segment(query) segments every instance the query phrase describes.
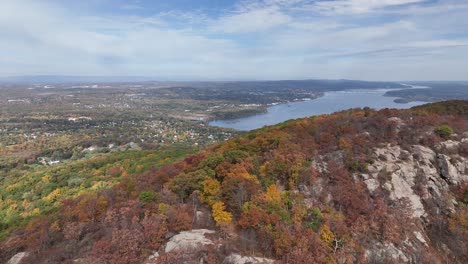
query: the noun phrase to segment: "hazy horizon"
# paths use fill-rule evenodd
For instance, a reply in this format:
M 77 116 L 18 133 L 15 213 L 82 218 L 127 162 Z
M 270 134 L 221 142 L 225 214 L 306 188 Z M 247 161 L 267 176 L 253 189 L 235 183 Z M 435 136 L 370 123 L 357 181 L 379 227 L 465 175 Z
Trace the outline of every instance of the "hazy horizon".
M 468 79 L 452 80 L 432 79 L 434 80 L 419 80 L 415 79 L 401 80 L 376 80 L 356 79 L 338 78 L 334 79 L 330 78 L 314 78 L 292 79 L 273 79 L 247 78 L 243 79 L 233 78 L 213 79 L 204 78 L 196 79 L 198 78 L 190 79 L 169 79 L 147 76 L 135 76 L 131 75 L 127 76 L 113 75 L 108 76 L 94 75 L 17 75 L 15 76 L 0 76 L 0 82 L 9 82 L 13 83 L 30 82 L 36 81 L 37 82 L 43 81 L 43 79 L 50 79 L 45 81 L 60 83 L 75 82 L 99 82 L 108 83 L 117 82 L 156 82 L 171 83 L 184 82 L 188 83 L 193 82 L 195 83 L 200 82 L 251 82 L 300 81 L 352 81 L 375 82 L 385 82 L 402 83 L 406 82 L 410 83 L 425 82 L 468 82 Z

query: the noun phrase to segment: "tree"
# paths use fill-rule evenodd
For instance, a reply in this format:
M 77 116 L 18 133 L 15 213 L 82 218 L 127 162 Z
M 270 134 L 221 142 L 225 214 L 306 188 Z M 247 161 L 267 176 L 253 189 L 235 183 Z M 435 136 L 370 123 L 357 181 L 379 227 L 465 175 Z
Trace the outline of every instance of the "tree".
M 266 191 L 265 198 L 267 202 L 278 204 L 281 202 L 281 194 L 278 190 L 276 186 L 276 185 L 273 184 L 268 187 Z
M 320 235 L 320 239 L 326 243 L 326 244 L 331 245 L 335 237 L 328 224 L 325 224 L 321 226 L 319 231 Z
M 139 194 L 138 198 L 141 202 L 148 203 L 153 202 L 157 200 L 157 196 L 155 192 L 149 191 L 144 191 Z
M 225 211 L 225 206 L 223 202 L 217 202 L 213 204 L 212 209 L 212 215 L 218 226 L 219 225 L 226 224 L 231 222 L 232 220 L 232 214 L 228 212 Z
M 169 187 L 171 191 L 175 193 L 183 200 L 190 196 L 193 191 L 201 189 L 201 183 L 203 180 L 209 178 L 205 171 L 201 170 L 196 171 L 187 173 L 182 173 L 176 176 L 171 183 Z
M 203 190 L 200 198 L 202 202 L 206 202 L 207 204 L 211 206 L 218 200 L 220 193 L 221 184 L 215 179 L 214 179 L 208 178 L 210 179 L 207 179 L 202 182 Z

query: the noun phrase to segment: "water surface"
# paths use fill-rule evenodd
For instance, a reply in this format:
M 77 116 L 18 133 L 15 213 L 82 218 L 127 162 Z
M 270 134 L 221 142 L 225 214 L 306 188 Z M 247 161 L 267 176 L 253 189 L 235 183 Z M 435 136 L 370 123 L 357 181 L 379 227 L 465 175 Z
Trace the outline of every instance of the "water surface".
M 404 109 L 423 104 L 426 102 L 412 102 L 403 104 L 394 102 L 395 97 L 387 97 L 383 95 L 390 89 L 376 89 L 374 90 L 353 90 L 343 91 L 325 92 L 324 96 L 310 101 L 293 102 L 289 103 L 276 105 L 268 107 L 267 112 L 252 116 L 237 119 L 225 120 L 218 120 L 210 122 L 209 125 L 242 130 L 250 130 L 263 127 L 264 126 L 277 124 L 287 120 L 323 114 L 327 114 L 347 109 L 361 107 L 369 107 L 374 109 L 393 108 Z

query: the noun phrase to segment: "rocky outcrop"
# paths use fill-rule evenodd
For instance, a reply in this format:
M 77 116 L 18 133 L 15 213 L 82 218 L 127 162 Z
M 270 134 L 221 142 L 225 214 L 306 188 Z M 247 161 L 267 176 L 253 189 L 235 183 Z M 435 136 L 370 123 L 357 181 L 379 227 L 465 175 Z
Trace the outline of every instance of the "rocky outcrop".
M 412 156 L 409 152 L 400 148 L 400 146 L 388 146 L 384 148 L 375 149 L 375 154 L 377 158 L 375 163 L 368 167 L 369 174 L 361 175 L 368 189 L 371 193 L 380 187 L 389 192 L 390 199 L 394 200 L 407 199 L 411 204 L 413 211 L 413 217 L 420 217 L 424 215 L 425 211 L 420 196 L 415 193 L 413 189 L 416 181 L 416 177 L 422 173 L 426 175 L 437 175 L 437 169 L 429 164 L 433 163 L 435 159 L 435 153 L 429 148 L 422 146 L 412 146 Z M 383 177 L 386 181 L 382 182 L 382 176 L 379 182 L 379 175 L 385 175 L 388 177 Z
M 211 239 L 205 236 L 208 235 L 215 235 L 216 231 L 205 229 L 193 229 L 195 230 L 185 231 L 173 236 L 167 243 L 162 254 L 171 253 L 171 252 L 182 253 L 188 256 L 199 256 L 201 251 L 203 251 L 205 246 L 212 245 L 216 243 Z M 266 258 L 247 256 L 243 256 L 239 254 L 231 254 L 225 258 L 222 263 L 229 264 L 271 264 L 275 262 L 275 260 Z M 153 264 L 157 263 L 161 253 L 156 251 L 145 261 L 145 264 Z M 206 263 L 202 253 L 202 256 L 199 261 L 201 263 Z M 219 245 L 222 245 L 222 239 L 221 242 Z
M 25 258 L 30 254 L 26 252 L 20 252 L 18 253 L 11 258 L 6 264 L 20 264 L 24 258 Z
M 410 261 L 401 250 L 397 248 L 392 244 L 385 243 L 387 244 L 376 243 L 372 249 L 366 250 L 366 257 L 369 263 L 381 263 L 392 262 L 398 261 L 395 263 L 407 263 Z
M 266 258 L 256 257 L 244 256 L 237 254 L 231 254 L 224 259 L 223 264 L 271 264 L 275 262 L 275 260 Z
M 456 185 L 468 180 L 468 176 L 465 171 L 468 166 L 468 160 L 458 155 L 458 148 L 461 142 L 450 140 L 441 143 L 436 147 L 436 151 L 441 151 L 455 153 L 453 158 L 445 154 L 437 153 L 430 148 L 424 146 L 418 145 L 411 146 L 410 150 L 404 150 L 399 146 L 394 146 L 388 145 L 382 148 L 378 148 L 374 150 L 376 158 L 376 162 L 368 167 L 369 173 L 360 175 L 360 177 L 366 185 L 369 192 L 373 193 L 376 189 L 381 188 L 388 191 L 391 200 L 407 199 L 411 204 L 413 211 L 413 217 L 417 218 L 425 215 L 423 200 L 432 198 L 436 199 L 440 199 L 443 193 L 448 192 L 448 185 Z M 416 186 L 422 193 L 415 194 Z M 386 175 L 386 177 L 379 177 L 379 175 Z
M 213 245 L 213 241 L 205 237 L 206 234 L 212 234 L 216 232 L 212 230 L 202 229 L 194 229 L 194 230 L 182 232 L 172 237 L 167 243 L 165 249 L 165 254 L 174 250 L 180 250 L 195 249 L 202 246 L 209 245 Z
M 450 186 L 458 185 L 468 180 L 468 161 L 460 151 L 465 141 L 448 140 L 437 145 L 433 149 L 420 145 L 414 145 L 406 150 L 397 145 L 389 145 L 374 149 L 375 160 L 373 164 L 368 166 L 368 173 L 357 174 L 354 178 L 363 181 L 368 190 L 372 194 L 380 190 L 387 194 L 390 200 L 397 202 L 403 199 L 410 203 L 412 216 L 416 219 L 421 219 L 419 226 L 412 235 L 408 236 L 405 242 L 410 249 L 416 245 L 420 248 L 428 247 L 430 242 L 428 236 L 423 228 L 425 221 L 429 221 L 430 215 L 429 207 L 425 210 L 425 204 L 437 208 L 432 208 L 432 214 L 450 214 L 455 213 L 456 201 L 448 198 L 451 192 Z M 376 242 L 373 247 L 366 250 L 366 256 L 370 262 L 375 262 L 391 260 L 401 263 L 409 263 L 412 257 L 405 254 L 406 250 L 389 243 Z
M 190 256 L 199 251 L 202 251 L 205 246 L 210 245 L 214 245 L 213 240 L 209 239 L 205 235 L 213 234 L 217 233 L 215 231 L 206 229 L 195 229 L 188 231 L 184 231 L 171 237 L 169 241 L 166 244 L 160 251 L 156 251 L 148 257 L 144 263 L 147 264 L 154 264 L 158 263 L 158 259 L 161 255 L 172 252 L 181 253 L 185 255 Z M 204 263 L 204 257 L 200 258 L 200 263 Z
M 463 181 L 467 181 L 468 179 L 468 175 L 464 174 L 464 171 L 466 164 L 455 162 L 456 165 L 453 165 L 449 156 L 443 154 L 439 154 L 437 157 L 439 168 L 440 166 L 440 171 L 441 175 L 449 184 L 456 185 L 462 182 Z M 463 162 L 466 163 L 466 160 Z M 457 167 L 455 166 L 458 165 Z

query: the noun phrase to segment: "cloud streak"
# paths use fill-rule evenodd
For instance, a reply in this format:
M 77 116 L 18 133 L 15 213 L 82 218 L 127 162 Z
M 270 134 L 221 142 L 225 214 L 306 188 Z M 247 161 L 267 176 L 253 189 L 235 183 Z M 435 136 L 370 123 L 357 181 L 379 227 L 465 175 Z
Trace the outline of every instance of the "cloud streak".
M 367 13 L 377 9 L 380 9 L 388 7 L 399 6 L 424 2 L 427 0 L 348 0 L 326 1 L 320 0 L 310 5 L 311 8 L 323 13 L 332 14 L 352 14 Z

